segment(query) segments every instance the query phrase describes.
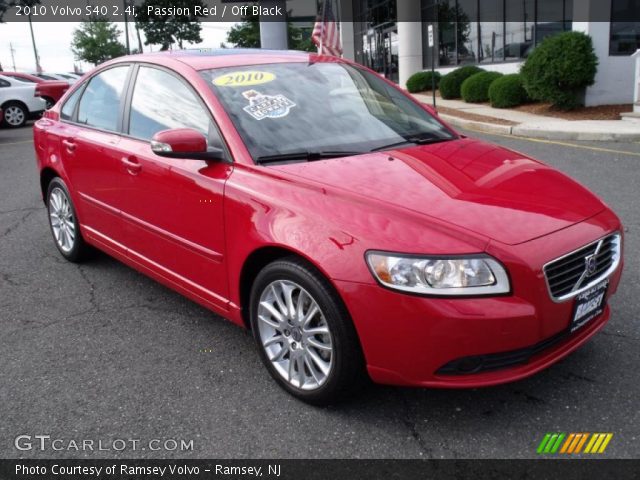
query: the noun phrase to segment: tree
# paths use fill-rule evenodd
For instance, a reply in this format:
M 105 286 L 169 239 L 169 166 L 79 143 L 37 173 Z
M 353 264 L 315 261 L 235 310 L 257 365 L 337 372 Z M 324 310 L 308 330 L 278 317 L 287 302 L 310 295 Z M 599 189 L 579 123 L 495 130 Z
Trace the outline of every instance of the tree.
M 258 15 L 249 15 L 243 19 L 243 21 L 232 27 L 227 34 L 227 42 L 231 43 L 240 48 L 260 48 L 260 28 Z M 287 22 L 288 45 L 291 50 L 314 51 L 317 49 L 311 39 L 310 31 L 308 32 L 304 29 L 297 27 L 292 22 Z
M 200 15 L 162 15 L 167 12 L 180 13 L 180 10 L 194 12 L 196 6 L 205 7 L 200 0 L 146 0 L 137 8 L 136 25 L 144 31 L 146 37 L 145 45 L 160 44 L 162 50 L 167 50 L 176 42 L 181 50 L 184 42 L 195 43 L 203 42 L 200 34 L 202 27 L 199 22 Z M 149 7 L 153 7 L 150 14 Z
M 76 59 L 85 61 L 94 65 L 97 65 L 113 58 L 124 55 L 126 51 L 125 47 L 118 39 L 121 32 L 114 24 L 101 17 L 92 17 L 88 20 L 83 21 L 81 26 L 74 31 L 71 47 Z

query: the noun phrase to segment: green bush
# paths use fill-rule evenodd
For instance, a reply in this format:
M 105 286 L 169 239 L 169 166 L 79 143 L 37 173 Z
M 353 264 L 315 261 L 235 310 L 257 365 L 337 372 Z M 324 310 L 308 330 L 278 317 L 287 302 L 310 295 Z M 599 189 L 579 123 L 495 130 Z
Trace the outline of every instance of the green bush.
M 489 97 L 492 107 L 497 108 L 508 108 L 521 105 L 529 101 L 528 95 L 523 85 L 521 74 L 512 74 L 503 76 L 494 81 L 489 88 Z
M 464 81 L 461 86 L 461 95 L 465 102 L 470 103 L 481 103 L 489 101 L 489 96 L 488 92 L 491 85 L 494 81 L 503 76 L 503 74 L 496 72 L 481 72 L 471 76 Z
M 457 69 L 445 75 L 441 78 L 439 87 L 442 98 L 447 99 L 454 99 L 461 98 L 461 86 L 464 81 L 471 76 L 477 73 L 484 72 L 484 70 L 475 66 L 466 66 Z
M 548 37 L 530 54 L 522 68 L 521 72 L 524 86 L 531 98 L 538 100 L 551 102 L 555 106 L 561 109 L 568 110 L 580 106 L 581 94 L 587 86 L 593 85 L 597 71 L 598 60 L 595 54 L 591 37 L 581 32 L 566 32 L 554 36 Z
M 415 74 L 410 77 L 407 81 L 407 90 L 411 93 L 416 93 L 424 91 L 428 91 L 432 90 L 432 72 L 430 71 L 423 71 Z M 435 79 L 435 83 L 437 89 L 441 78 L 441 74 L 439 72 L 435 72 L 433 76 Z

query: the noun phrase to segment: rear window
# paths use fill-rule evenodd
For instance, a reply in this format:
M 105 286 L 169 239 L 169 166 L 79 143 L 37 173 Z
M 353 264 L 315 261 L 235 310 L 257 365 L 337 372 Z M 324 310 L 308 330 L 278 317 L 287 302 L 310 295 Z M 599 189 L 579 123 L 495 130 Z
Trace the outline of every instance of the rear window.
M 120 110 L 120 104 L 127 76 L 129 70 L 129 66 L 122 66 L 108 69 L 94 76 L 89 82 L 81 98 L 78 110 L 78 122 L 90 126 L 107 130 L 114 131 L 118 130 L 118 125 Z

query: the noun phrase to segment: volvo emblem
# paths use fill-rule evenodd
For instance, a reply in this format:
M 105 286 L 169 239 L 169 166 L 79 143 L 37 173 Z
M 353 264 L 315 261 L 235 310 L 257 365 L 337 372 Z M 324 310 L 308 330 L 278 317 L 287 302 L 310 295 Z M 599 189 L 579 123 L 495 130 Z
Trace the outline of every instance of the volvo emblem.
M 586 257 L 585 258 L 585 272 L 587 277 L 590 277 L 595 274 L 597 269 L 597 265 L 596 254 L 594 254 Z

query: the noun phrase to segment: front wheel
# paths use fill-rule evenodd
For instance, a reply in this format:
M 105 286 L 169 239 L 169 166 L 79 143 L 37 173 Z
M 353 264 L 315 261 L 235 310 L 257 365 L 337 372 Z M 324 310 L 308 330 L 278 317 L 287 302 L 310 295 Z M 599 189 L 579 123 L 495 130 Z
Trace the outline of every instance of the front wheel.
M 298 398 L 309 403 L 323 405 L 336 401 L 359 385 L 364 376 L 363 359 L 356 333 L 347 311 L 327 280 L 304 262 L 292 257 L 271 263 L 259 273 L 252 288 L 250 309 L 252 330 L 263 362 L 274 379 L 286 390 Z

